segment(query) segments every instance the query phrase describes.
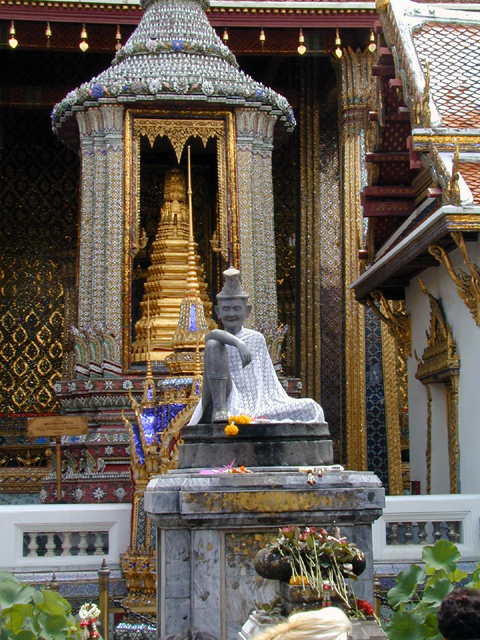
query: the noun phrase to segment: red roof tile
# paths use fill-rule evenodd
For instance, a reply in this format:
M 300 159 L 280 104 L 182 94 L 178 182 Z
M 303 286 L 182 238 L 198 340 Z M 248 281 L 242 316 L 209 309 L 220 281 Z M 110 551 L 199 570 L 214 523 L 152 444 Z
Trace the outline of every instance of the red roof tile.
M 459 169 L 461 175 L 472 193 L 475 205 L 480 205 L 480 163 L 468 162 L 460 162 Z
M 422 66 L 425 71 L 427 59 L 430 63 L 431 79 L 431 94 L 440 113 L 444 126 L 466 128 L 480 126 L 480 86 L 478 69 L 480 62 L 480 27 L 471 25 L 449 25 L 434 23 L 425 23 L 421 29 L 413 34 L 415 44 Z

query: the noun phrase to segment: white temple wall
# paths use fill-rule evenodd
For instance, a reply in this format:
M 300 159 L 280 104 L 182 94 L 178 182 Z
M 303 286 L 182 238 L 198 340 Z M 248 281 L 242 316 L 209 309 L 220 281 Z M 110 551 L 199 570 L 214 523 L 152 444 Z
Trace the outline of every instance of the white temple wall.
M 459 467 L 460 489 L 462 493 L 480 493 L 480 391 L 479 387 L 480 369 L 480 330 L 465 304 L 458 294 L 454 284 L 443 265 L 423 271 L 421 278 L 428 291 L 441 300 L 456 343 L 460 362 L 458 405 L 459 445 L 460 456 Z M 426 332 L 430 331 L 430 305 L 428 297 L 422 291 L 416 277 L 406 289 L 406 306 L 412 320 L 412 355 L 408 361 L 410 444 L 410 473 L 412 481 L 420 480 L 422 494 L 426 494 L 427 463 L 426 459 L 427 429 L 427 393 L 424 385 L 414 377 L 418 367 L 413 352 L 421 358 L 427 343 Z M 449 493 L 449 470 L 446 452 L 446 413 L 445 386 L 441 384 L 431 385 L 432 395 L 432 448 L 431 471 L 432 493 Z M 471 260 L 476 264 L 480 264 L 480 242 L 467 242 L 466 247 Z M 461 269 L 468 272 L 458 248 L 449 255 L 455 270 Z

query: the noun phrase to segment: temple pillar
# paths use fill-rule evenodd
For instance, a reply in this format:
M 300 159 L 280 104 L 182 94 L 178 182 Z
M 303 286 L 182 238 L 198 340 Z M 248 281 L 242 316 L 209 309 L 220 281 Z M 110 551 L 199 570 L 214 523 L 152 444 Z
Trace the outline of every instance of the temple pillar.
M 94 155 L 91 123 L 87 112 L 81 112 L 76 115 L 79 128 L 81 161 L 81 178 L 82 190 L 80 218 L 79 257 L 78 304 L 78 329 L 82 330 L 91 324 L 92 302 L 91 298 L 92 288 L 92 274 L 91 270 L 93 249 L 93 228 L 92 223 L 94 172 Z
M 370 90 L 372 55 L 368 52 L 343 50 L 343 56 L 338 62 L 338 78 L 341 157 L 341 187 L 343 215 L 344 297 L 345 410 L 346 416 L 346 452 L 348 469 L 367 469 L 366 369 L 365 364 L 365 317 L 363 307 L 355 300 L 355 296 L 349 287 L 360 276 L 360 263 L 358 254 L 363 245 L 364 228 L 360 194 L 367 181 L 365 162 L 365 135 L 367 111 L 367 102 Z
M 121 295 L 122 291 L 123 213 L 123 116 L 124 110 L 122 106 L 105 105 L 101 107 L 103 117 L 105 141 L 106 161 L 105 230 L 106 249 L 105 254 L 105 303 L 104 320 L 107 328 L 114 334 L 120 334 L 122 329 Z
M 335 461 L 343 463 L 342 446 L 343 439 L 342 382 L 341 360 L 343 327 L 342 322 L 342 269 L 340 191 L 338 180 L 339 164 L 338 114 L 336 90 L 326 94 L 323 88 L 325 81 L 318 58 L 306 58 L 303 62 L 299 113 L 300 125 L 299 132 L 300 200 L 298 206 L 297 246 L 297 314 L 296 333 L 299 367 L 303 387 L 302 394 L 313 398 L 322 405 L 334 444 Z
M 80 232 L 78 321 L 77 343 L 82 342 L 82 347 L 77 346 L 77 354 L 81 352 L 83 356 L 77 364 L 85 375 L 87 370 L 94 376 L 121 374 L 121 347 L 122 317 L 121 306 L 122 284 L 123 226 L 123 107 L 116 105 L 103 105 L 77 114 L 80 137 L 82 164 L 82 198 Z
M 252 310 L 246 324 L 250 326 L 277 326 L 276 261 L 275 252 L 272 165 L 273 131 L 277 116 L 254 109 L 236 109 L 238 198 L 239 222 L 239 267 L 242 273 L 242 284 L 249 293 Z

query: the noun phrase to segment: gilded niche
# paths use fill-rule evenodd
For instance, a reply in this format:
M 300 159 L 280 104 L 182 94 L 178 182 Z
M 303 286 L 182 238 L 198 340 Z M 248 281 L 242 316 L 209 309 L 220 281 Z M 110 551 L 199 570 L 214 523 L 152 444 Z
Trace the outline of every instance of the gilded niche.
M 431 417 L 431 404 L 432 400 L 429 385 L 433 383 L 445 383 L 447 402 L 448 451 L 450 472 L 450 493 L 458 493 L 459 473 L 458 416 L 458 388 L 460 361 L 451 329 L 446 317 L 441 300 L 436 298 L 428 291 L 419 277 L 420 285 L 424 294 L 428 296 L 430 303 L 430 329 L 427 333 L 428 342 L 421 359 L 415 354 L 418 364 L 416 378 L 426 386 L 428 402 L 427 437 L 427 493 L 430 493 L 431 463 L 431 434 L 432 430 Z

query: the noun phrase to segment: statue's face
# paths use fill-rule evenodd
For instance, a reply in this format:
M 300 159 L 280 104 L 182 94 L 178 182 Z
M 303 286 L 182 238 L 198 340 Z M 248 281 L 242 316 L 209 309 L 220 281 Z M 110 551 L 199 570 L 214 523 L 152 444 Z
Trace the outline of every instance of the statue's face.
M 224 326 L 226 331 L 235 335 L 243 327 L 245 320 L 249 313 L 251 308 L 250 306 L 244 298 L 223 298 L 216 307 L 217 314 Z

